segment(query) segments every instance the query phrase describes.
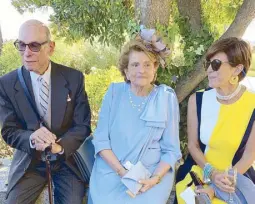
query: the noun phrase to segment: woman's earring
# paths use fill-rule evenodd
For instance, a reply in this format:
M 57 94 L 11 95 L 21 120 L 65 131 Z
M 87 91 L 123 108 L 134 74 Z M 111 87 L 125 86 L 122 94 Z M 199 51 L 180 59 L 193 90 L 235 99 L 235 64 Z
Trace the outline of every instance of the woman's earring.
M 234 85 L 238 83 L 239 79 L 239 77 L 237 76 L 233 76 L 235 77 L 231 77 L 229 81 L 230 83 L 230 84 Z

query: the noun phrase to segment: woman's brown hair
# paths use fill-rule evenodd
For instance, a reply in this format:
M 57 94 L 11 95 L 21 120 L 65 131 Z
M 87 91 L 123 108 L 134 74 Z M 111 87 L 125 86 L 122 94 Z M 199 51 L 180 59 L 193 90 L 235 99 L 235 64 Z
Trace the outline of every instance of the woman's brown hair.
M 229 62 L 231 62 L 231 66 L 234 67 L 240 64 L 244 66 L 243 70 L 245 73 L 245 75 L 242 71 L 239 75 L 239 81 L 240 81 L 244 78 L 248 71 L 251 65 L 252 53 L 250 45 L 245 41 L 239 38 L 234 37 L 230 37 L 228 38 L 222 39 L 215 42 L 208 50 L 206 54 L 206 60 L 210 60 L 214 55 L 220 52 L 224 52 L 227 56 Z
M 129 60 L 129 56 L 132 51 L 144 52 L 154 63 L 155 67 L 159 65 L 159 58 L 158 54 L 151 51 L 146 46 L 141 40 L 135 39 L 136 40 L 132 40 L 125 45 L 122 50 L 119 61 L 118 66 L 119 69 L 121 73 L 124 78 L 125 82 L 129 82 L 129 81 L 126 76 L 125 71 L 128 67 Z

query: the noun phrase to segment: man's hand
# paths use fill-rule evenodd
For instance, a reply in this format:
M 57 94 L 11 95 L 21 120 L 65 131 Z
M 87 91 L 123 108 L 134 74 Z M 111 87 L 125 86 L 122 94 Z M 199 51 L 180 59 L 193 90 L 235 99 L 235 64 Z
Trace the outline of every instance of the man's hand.
M 32 134 L 30 138 L 32 142 L 33 145 L 35 145 L 36 150 L 40 151 L 44 151 L 46 147 L 51 146 L 49 145 L 54 145 L 57 138 L 57 137 L 46 128 L 45 127 L 41 127 L 41 128 L 37 130 L 33 133 Z

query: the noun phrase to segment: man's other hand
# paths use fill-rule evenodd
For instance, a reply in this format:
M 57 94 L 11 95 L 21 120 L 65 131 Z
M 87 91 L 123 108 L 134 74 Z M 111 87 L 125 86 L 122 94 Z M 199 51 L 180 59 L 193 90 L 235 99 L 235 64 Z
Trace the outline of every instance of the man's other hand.
M 55 144 L 56 136 L 52 133 L 46 128 L 45 127 L 41 127 L 41 128 L 37 130 L 33 133 L 32 134 L 30 138 L 32 142 L 33 145 L 35 146 L 36 150 L 40 151 L 44 151 L 46 147 L 50 146 Z

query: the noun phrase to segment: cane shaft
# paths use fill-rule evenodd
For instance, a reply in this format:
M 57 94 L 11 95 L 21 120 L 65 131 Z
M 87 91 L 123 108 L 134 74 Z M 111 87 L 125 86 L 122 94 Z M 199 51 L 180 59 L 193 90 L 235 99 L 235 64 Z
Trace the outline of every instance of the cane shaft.
M 47 172 L 48 186 L 49 202 L 51 204 L 53 204 L 53 194 L 52 183 L 51 172 L 50 161 L 46 159 L 46 166 Z

